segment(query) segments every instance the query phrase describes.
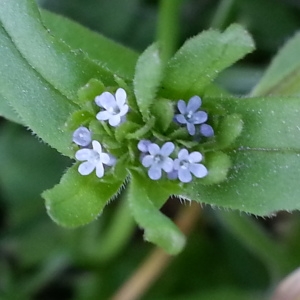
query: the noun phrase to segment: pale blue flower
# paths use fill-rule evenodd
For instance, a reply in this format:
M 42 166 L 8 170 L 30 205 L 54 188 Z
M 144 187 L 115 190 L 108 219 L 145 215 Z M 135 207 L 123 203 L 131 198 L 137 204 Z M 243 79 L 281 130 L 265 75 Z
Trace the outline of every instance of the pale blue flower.
M 92 145 L 93 149 L 89 149 L 87 148 L 78 150 L 75 155 L 76 159 L 79 161 L 86 161 L 79 165 L 78 170 L 81 175 L 87 175 L 91 173 L 96 169 L 96 174 L 98 178 L 102 178 L 104 175 L 104 164 L 108 166 L 112 166 L 115 162 L 115 158 L 111 155 L 107 153 L 102 152 L 102 148 L 101 144 L 97 141 L 93 140 L 95 141 L 92 141 Z
M 196 178 L 201 178 L 205 177 L 208 173 L 207 169 L 206 168 L 203 164 L 199 164 L 199 163 L 202 159 L 202 155 L 200 152 L 196 152 L 196 151 L 189 154 L 187 149 L 181 149 L 178 154 L 178 159 L 177 157 L 174 161 L 174 168 L 178 173 L 178 177 L 181 182 L 187 183 L 191 181 L 192 179 L 192 173 Z
M 148 172 L 148 176 L 153 180 L 157 180 L 161 178 L 162 174 L 162 170 L 163 170 L 167 173 L 171 171 L 173 168 L 173 159 L 169 157 L 172 152 L 174 151 L 175 147 L 175 145 L 171 142 L 167 142 L 160 148 L 157 144 L 153 143 L 152 143 L 148 146 L 148 150 L 149 154 L 144 156 L 142 159 L 142 165 L 147 168 L 149 168 Z
M 100 95 L 95 98 L 95 103 L 100 107 L 105 109 L 101 111 L 95 117 L 100 121 L 108 121 L 111 126 L 115 127 L 121 124 L 124 120 L 127 113 L 129 109 L 128 105 L 126 104 L 127 96 L 126 92 L 123 88 L 119 88 L 114 95 L 108 92 L 104 92 Z
M 200 108 L 202 101 L 201 103 L 201 98 L 198 96 L 194 96 L 192 97 L 191 97 L 187 105 L 186 105 L 185 101 L 181 100 L 178 101 L 177 106 L 180 113 L 175 115 L 175 119 L 178 123 L 183 124 L 187 126 L 187 129 L 190 135 L 195 135 L 196 129 L 195 130 L 195 125 L 204 123 L 208 118 L 207 113 L 198 109 Z
M 143 140 L 139 141 L 139 142 L 137 146 L 139 150 L 143 153 L 147 153 L 148 151 L 148 147 L 152 142 L 149 140 Z
M 199 132 L 201 136 L 208 137 L 212 137 L 214 135 L 214 131 L 212 127 L 213 126 L 211 126 L 207 124 L 201 124 L 199 127 Z
M 84 147 L 88 147 L 92 140 L 92 135 L 89 129 L 83 126 L 80 127 L 74 131 L 73 136 L 73 142 L 80 146 Z

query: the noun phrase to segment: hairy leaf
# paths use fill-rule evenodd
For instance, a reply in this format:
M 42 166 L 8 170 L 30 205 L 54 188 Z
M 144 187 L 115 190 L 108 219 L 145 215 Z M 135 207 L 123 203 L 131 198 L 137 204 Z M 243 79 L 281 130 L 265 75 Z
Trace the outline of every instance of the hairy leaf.
M 185 244 L 185 237 L 171 220 L 162 214 L 154 204 L 151 199 L 159 202 L 166 201 L 169 195 L 168 191 L 162 188 L 161 185 L 157 185 L 155 192 L 155 198 L 149 197 L 149 190 L 147 184 L 141 175 L 137 174 L 136 172 L 132 172 L 132 176 L 127 196 L 130 204 L 130 208 L 136 221 L 145 231 L 144 236 L 146 240 L 154 243 L 161 247 L 170 254 L 176 254 L 181 251 Z
M 279 95 L 300 95 L 300 62 L 299 58 L 300 46 L 300 33 L 297 33 L 293 38 L 289 40 L 285 46 L 281 49 L 268 68 L 260 81 L 256 86 L 252 92 L 252 96 Z
M 132 79 L 134 75 L 135 66 L 139 55 L 132 50 L 121 45 L 109 39 L 98 33 L 94 32 L 79 24 L 67 18 L 55 14 L 45 10 L 41 10 L 42 19 L 47 28 L 50 29 L 51 34 L 53 34 L 58 38 L 60 38 L 64 41 L 73 49 L 78 49 L 84 51 L 91 59 L 99 61 L 101 65 L 105 66 L 112 72 L 117 75 L 127 79 Z
M 72 151 L 69 147 L 71 139 L 70 135 L 65 128 L 65 123 L 69 116 L 77 107 L 72 104 L 63 96 L 43 79 L 23 58 L 17 50 L 14 45 L 1 27 L 0 28 L 0 92 L 10 103 L 14 109 L 21 117 L 25 124 L 29 126 L 33 131 L 47 143 L 65 155 L 72 155 Z
M 119 190 L 125 178 L 120 178 L 116 180 L 110 175 L 105 181 L 101 180 L 93 173 L 87 176 L 83 176 L 77 172 L 77 166 L 72 166 L 62 178 L 60 183 L 50 190 L 45 191 L 42 195 L 46 200 L 46 206 L 48 213 L 54 221 L 63 226 L 68 227 L 77 227 L 88 223 L 94 220 L 101 212 L 106 204 Z
M 210 83 L 215 79 L 219 72 L 233 64 L 235 62 L 254 50 L 254 46 L 253 41 L 249 34 L 239 25 L 235 24 L 226 29 L 223 33 L 213 30 L 206 31 L 192 38 L 186 42 L 170 60 L 167 66 L 163 82 L 163 89 L 167 90 L 163 92 L 176 98 L 188 98 L 194 95 L 199 95 L 203 94 Z
M 137 63 L 135 76 L 134 81 L 134 89 L 137 102 L 140 111 L 142 115 L 145 119 L 148 119 L 150 114 L 150 110 L 149 110 L 155 99 L 158 88 L 161 82 L 163 68 L 157 44 L 153 44 L 148 48 L 145 51 L 139 58 Z
M 243 130 L 235 142 L 232 150 L 228 151 L 232 165 L 226 181 L 215 185 L 207 186 L 202 185 L 205 181 L 196 180 L 189 185 L 185 185 L 183 195 L 197 201 L 228 208 L 236 209 L 258 215 L 269 215 L 279 210 L 293 210 L 300 209 L 299 199 L 300 187 L 299 183 L 300 167 L 300 120 L 299 116 L 300 104 L 298 97 L 269 97 L 267 98 L 223 99 L 222 104 L 230 114 L 235 113 L 239 114 L 244 123 Z
M 237 99 L 231 98 L 223 99 L 222 104 L 230 114 L 236 113 L 240 116 L 244 124 L 243 131 L 238 137 L 235 142 L 236 147 L 253 148 L 264 150 L 293 149 L 297 152 L 300 151 L 300 120 L 299 116 L 300 108 L 300 102 L 298 97 L 265 97 L 263 98 L 245 98 Z
M 299 178 L 300 172 L 300 154 L 288 152 L 262 151 L 253 151 L 239 151 L 230 153 L 233 168 L 230 170 L 226 181 L 216 185 L 207 186 L 201 185 L 198 181 L 185 186 L 183 195 L 190 199 L 201 202 L 225 208 L 235 209 L 261 216 L 267 216 L 280 210 L 300 210 L 299 196 L 300 192 Z
M 0 21 L 6 32 L 22 55 L 34 69 L 52 85 L 64 95 L 70 99 L 76 99 L 78 89 L 84 85 L 92 78 L 99 78 L 106 84 L 114 84 L 113 75 L 105 68 L 87 58 L 84 53 L 79 51 L 75 52 L 66 44 L 62 41 L 54 38 L 46 29 L 41 22 L 39 11 L 34 0 L 1 0 Z
M 19 116 L 18 115 L 14 110 L 9 103 L 9 102 L 4 96 L 0 95 L 0 116 L 1 116 L 13 122 L 20 124 L 22 124 L 22 122 Z M 0 89 L 1 91 L 1 86 Z

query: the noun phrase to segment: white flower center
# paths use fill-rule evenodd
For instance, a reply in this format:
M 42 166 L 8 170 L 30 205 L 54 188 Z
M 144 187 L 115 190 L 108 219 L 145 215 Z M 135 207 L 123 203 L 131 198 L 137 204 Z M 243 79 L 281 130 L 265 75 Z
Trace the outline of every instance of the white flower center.
M 194 112 L 193 111 L 189 111 L 186 116 L 188 122 L 192 123 L 193 122 L 193 118 Z

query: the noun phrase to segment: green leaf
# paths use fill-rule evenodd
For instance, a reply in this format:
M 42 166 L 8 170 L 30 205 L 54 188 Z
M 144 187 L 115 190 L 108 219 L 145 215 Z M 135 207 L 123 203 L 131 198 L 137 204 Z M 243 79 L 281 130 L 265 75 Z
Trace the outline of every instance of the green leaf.
M 231 145 L 237 137 L 241 134 L 243 127 L 243 121 L 240 115 L 236 114 L 231 114 L 226 116 L 225 116 L 220 123 L 216 132 L 216 137 L 218 145 L 221 148 L 225 148 Z
M 121 143 L 125 139 L 126 139 L 128 134 L 130 134 L 132 137 L 132 133 L 140 129 L 140 125 L 129 121 L 127 121 L 123 123 L 115 129 L 115 136 L 117 141 Z
M 38 9 L 34 0 L 4 0 L 1 2 L 0 21 L 5 30 L 26 61 L 48 82 L 69 99 L 76 99 L 78 89 L 86 84 L 92 78 L 100 78 L 105 85 L 114 84 L 113 75 L 105 68 L 87 58 L 84 53 L 79 51 L 75 52 L 66 44 L 62 41 L 54 38 L 46 29 L 41 21 Z
M 151 111 L 154 116 L 155 116 L 157 125 L 162 132 L 165 132 L 169 127 L 173 120 L 174 116 L 174 103 L 169 100 L 161 98 L 159 100 L 154 102 Z
M 89 101 L 89 102 L 94 101 L 95 97 L 99 95 L 105 91 L 105 87 L 101 81 L 96 79 L 92 78 L 89 82 L 78 90 L 78 102 L 77 102 L 79 105 Z
M 145 120 L 149 119 L 150 112 L 150 108 L 155 100 L 156 94 L 162 78 L 163 66 L 160 57 L 159 50 L 157 44 L 153 44 L 145 50 L 138 60 L 136 67 L 136 71 L 134 79 L 134 89 L 137 102 L 140 111 Z
M 161 247 L 170 254 L 174 255 L 179 253 L 183 248 L 185 244 L 185 237 L 171 220 L 162 214 L 154 204 L 152 201 L 160 202 L 160 205 L 167 200 L 170 194 L 167 190 L 163 189 L 161 184 L 157 184 L 155 191 L 155 197 L 153 198 L 149 195 L 151 193 L 146 179 L 144 181 L 142 176 L 136 172 L 132 172 L 132 176 L 127 195 L 132 213 L 136 221 L 145 231 L 144 236 L 145 240 L 152 242 Z
M 261 150 L 262 151 L 253 150 L 251 151 L 238 151 L 230 153 L 233 168 L 230 170 L 226 181 L 216 185 L 206 186 L 202 185 L 197 180 L 185 186 L 182 195 L 193 200 L 225 208 L 235 209 L 261 216 L 269 216 L 277 211 L 282 210 L 292 211 L 300 209 L 299 195 L 300 191 L 299 179 L 300 171 L 300 154 L 288 152 L 280 152 Z
M 1 116 L 11 121 L 16 123 L 21 124 L 23 123 L 21 119 L 11 106 L 9 103 L 9 102 L 4 96 L 0 95 L 0 116 Z
M 72 49 L 79 49 L 85 52 L 88 56 L 91 59 L 99 61 L 101 65 L 105 66 L 113 73 L 127 79 L 132 79 L 134 75 L 135 66 L 139 55 L 132 50 L 121 45 L 109 39 L 98 33 L 92 31 L 69 19 L 44 10 L 41 10 L 42 19 L 47 28 L 49 28 L 52 34 L 66 42 Z
M 226 108 L 229 114 L 236 113 L 240 115 L 244 123 L 243 131 L 236 140 L 234 144 L 234 150 L 228 152 L 232 162 L 232 166 L 227 176 L 227 180 L 217 185 L 207 186 L 202 185 L 200 180 L 184 186 L 184 195 L 191 199 L 227 208 L 237 209 L 258 215 L 269 215 L 279 210 L 293 210 L 300 209 L 299 197 L 300 189 L 299 181 L 300 169 L 300 120 L 299 116 L 300 106 L 299 98 L 295 97 L 286 98 L 282 97 L 270 97 L 266 98 L 224 99 L 222 106 Z
M 204 164 L 208 170 L 208 175 L 200 180 L 199 179 L 199 183 L 206 185 L 209 185 L 219 183 L 225 180 L 226 180 L 228 171 L 231 166 L 231 162 L 229 156 L 222 152 L 210 152 L 205 154 L 205 160 Z
M 81 125 L 87 126 L 90 121 L 94 119 L 94 114 L 93 116 L 90 112 L 83 110 L 78 110 L 74 112 L 65 123 L 67 130 L 71 131 L 75 131 L 78 127 L 83 126 Z
M 299 116 L 300 108 L 300 101 L 298 97 L 267 97 L 263 98 L 243 98 L 241 99 L 229 98 L 221 100 L 222 106 L 227 110 L 229 114 L 239 114 L 244 124 L 243 130 L 234 143 L 235 148 L 243 148 L 245 151 L 248 148 L 253 148 L 257 150 L 278 150 L 282 149 L 300 151 L 300 120 Z
M 252 92 L 252 96 L 279 95 L 300 95 L 300 62 L 299 58 L 300 46 L 300 32 L 290 39 L 287 43 L 279 52 L 275 57 L 260 81 L 256 86 Z
M 66 155 L 72 155 L 72 151 L 69 147 L 71 139 L 70 133 L 65 130 L 65 123 L 71 113 L 75 111 L 76 107 L 50 85 L 27 63 L 16 49 L 14 45 L 1 27 L 0 28 L 0 91 L 1 95 L 8 99 L 13 108 L 21 117 L 25 124 L 29 126 L 33 131 L 47 143 L 61 152 Z
M 235 62 L 254 50 L 254 46 L 253 41 L 249 34 L 239 25 L 235 24 L 228 28 L 222 33 L 212 30 L 206 31 L 187 41 L 168 63 L 163 82 L 163 88 L 166 90 L 161 93 L 168 95 L 168 98 L 173 97 L 176 99 L 183 98 L 188 98 L 194 95 L 199 95 L 203 94 L 210 83 L 215 79 L 219 72 L 233 64 Z
M 109 178 L 105 178 L 105 182 L 96 177 L 97 176 L 93 173 L 87 176 L 80 175 L 77 170 L 77 164 L 69 169 L 65 175 L 62 178 L 60 183 L 50 190 L 45 191 L 42 195 L 46 201 L 46 206 L 48 213 L 53 220 L 59 224 L 66 227 L 75 227 L 87 224 L 95 219 L 100 214 L 107 202 L 117 194 L 125 178 L 114 179 L 113 175 L 106 175 L 111 177 Z

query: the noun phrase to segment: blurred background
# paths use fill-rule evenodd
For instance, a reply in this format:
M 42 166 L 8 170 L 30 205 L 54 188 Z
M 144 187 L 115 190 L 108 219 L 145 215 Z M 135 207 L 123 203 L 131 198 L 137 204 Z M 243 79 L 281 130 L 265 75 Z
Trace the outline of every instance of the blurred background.
M 48 216 L 40 193 L 58 182 L 63 172 L 72 162 L 46 146 L 27 130 L 19 126 L 0 118 L 0 299 L 40 300 L 61 299 L 83 300 L 110 299 L 152 252 L 155 246 L 143 241 L 142 232 L 134 224 L 121 197 L 108 205 L 99 219 L 88 226 L 73 230 L 64 229 L 54 224 Z M 207 207 L 199 208 L 199 217 L 189 237 L 185 250 L 171 261 L 168 266 L 144 292 L 140 299 L 192 299 L 225 300 L 270 299 L 273 290 L 282 278 L 298 267 L 300 260 L 300 213 L 281 213 L 270 219 L 260 219 L 229 211 L 225 212 Z M 180 16 L 180 45 L 189 37 L 211 27 L 223 30 L 232 22 L 243 24 L 253 36 L 257 50 L 237 64 L 220 75 L 217 83 L 236 95 L 246 95 L 260 78 L 273 57 L 283 45 L 300 28 L 300 2 L 296 0 L 184 0 Z M 155 39 L 159 5 L 159 0 L 39 0 L 39 6 L 68 17 L 123 44 L 141 52 Z M 190 205 L 171 198 L 163 208 L 164 213 L 173 218 L 181 207 Z

